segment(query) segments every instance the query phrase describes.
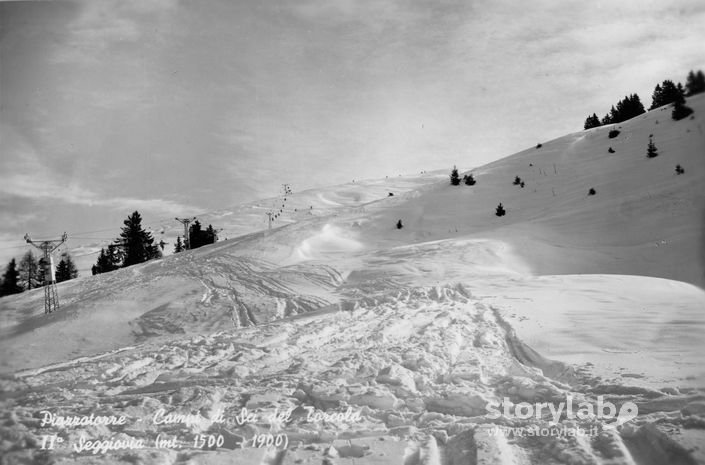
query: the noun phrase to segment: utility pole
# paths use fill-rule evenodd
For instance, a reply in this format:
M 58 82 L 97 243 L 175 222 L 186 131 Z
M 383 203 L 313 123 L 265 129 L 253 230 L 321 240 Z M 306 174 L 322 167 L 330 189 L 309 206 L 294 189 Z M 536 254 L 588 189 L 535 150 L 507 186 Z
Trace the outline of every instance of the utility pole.
M 45 282 L 44 291 L 45 311 L 45 315 L 53 312 L 59 310 L 59 304 L 58 293 L 56 285 L 53 259 L 51 253 L 66 242 L 68 236 L 65 232 L 59 240 L 32 241 L 28 233 L 24 237 L 25 241 L 43 251 Z
M 190 218 L 186 218 L 182 219 L 177 217 L 175 220 L 183 224 L 184 228 L 184 248 L 186 249 L 190 249 L 189 232 L 189 226 L 190 222 L 196 220 L 196 217 Z

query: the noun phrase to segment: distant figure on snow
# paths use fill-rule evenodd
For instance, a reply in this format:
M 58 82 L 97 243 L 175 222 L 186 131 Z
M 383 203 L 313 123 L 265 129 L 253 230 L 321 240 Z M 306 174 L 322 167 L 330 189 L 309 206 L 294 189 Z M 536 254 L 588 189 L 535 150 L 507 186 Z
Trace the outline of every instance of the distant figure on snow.
M 396 225 L 397 229 L 402 229 L 403 227 L 402 221 L 403 220 L 399 219 Z

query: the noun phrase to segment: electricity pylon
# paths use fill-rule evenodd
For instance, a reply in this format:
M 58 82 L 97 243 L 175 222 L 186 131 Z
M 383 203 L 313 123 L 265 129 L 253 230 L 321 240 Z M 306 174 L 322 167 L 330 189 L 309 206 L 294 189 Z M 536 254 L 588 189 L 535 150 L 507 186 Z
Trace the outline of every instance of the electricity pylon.
M 68 236 L 65 232 L 59 240 L 32 241 L 28 233 L 24 237 L 25 241 L 43 251 L 45 282 L 44 289 L 45 315 L 53 312 L 59 310 L 59 304 L 58 293 L 56 285 L 53 259 L 51 253 L 66 242 Z
M 182 219 L 177 217 L 175 220 L 182 223 L 184 226 L 184 248 L 186 249 L 190 249 L 189 232 L 189 223 L 192 221 L 196 220 L 196 217 Z

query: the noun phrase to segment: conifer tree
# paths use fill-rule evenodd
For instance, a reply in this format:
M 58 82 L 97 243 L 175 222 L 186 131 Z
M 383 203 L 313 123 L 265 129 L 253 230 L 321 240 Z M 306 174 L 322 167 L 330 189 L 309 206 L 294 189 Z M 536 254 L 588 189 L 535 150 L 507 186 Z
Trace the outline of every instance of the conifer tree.
M 195 249 L 201 247 L 203 244 L 203 232 L 202 227 L 199 221 L 195 220 L 193 224 L 189 228 L 189 249 Z
M 600 120 L 599 119 L 595 113 L 591 114 L 593 115 L 587 117 L 584 124 L 584 129 L 589 129 L 601 126 Z
M 520 185 L 521 183 L 522 182 L 520 177 L 519 176 L 515 176 L 515 178 L 513 182 L 513 185 Z
M 456 166 L 454 166 L 450 176 L 450 181 L 451 185 L 456 186 L 460 185 L 460 179 L 458 171 Z
M 652 103 L 650 110 L 679 101 L 685 103 L 683 96 L 684 91 L 681 84 L 676 85 L 671 80 L 664 80 L 660 86 L 657 84 L 652 97 Z
M 19 266 L 20 283 L 26 291 L 35 288 L 40 287 L 40 270 L 39 265 L 31 250 L 24 255 L 20 261 Z
M 124 256 L 122 266 L 125 267 L 145 262 L 145 261 L 161 257 L 158 246 L 154 244 L 154 240 L 151 234 L 143 229 L 141 224 L 142 218 L 138 211 L 134 211 L 124 222 L 124 226 L 120 235 L 120 242 L 124 251 Z
M 184 250 L 184 246 L 181 240 L 181 236 L 177 236 L 177 240 L 174 249 L 174 253 L 178 253 L 183 251 Z
M 204 245 L 209 244 L 214 244 L 218 239 L 217 233 L 210 223 L 206 229 L 204 236 Z
M 70 255 L 66 254 L 64 261 L 66 264 L 66 276 L 70 279 L 74 279 L 78 277 L 79 273 L 77 268 Z
M 674 106 L 671 115 L 673 120 L 678 121 L 685 118 L 690 115 L 694 112 L 692 108 L 686 106 L 683 98 L 683 101 L 677 99 L 674 103 Z
M 617 110 L 614 105 L 613 105 L 610 110 L 609 114 L 610 116 L 610 120 L 612 123 L 616 123 L 620 122 L 619 119 L 619 114 Z
M 120 267 L 122 260 L 122 254 L 117 244 L 110 244 L 107 250 L 102 248 L 96 263 L 92 268 L 92 275 L 109 272 L 117 269 Z
M 660 85 L 661 84 L 657 84 L 652 95 L 652 104 L 649 110 L 653 110 L 659 106 L 661 106 L 662 96 L 662 89 Z
M 56 266 L 55 273 L 55 279 L 57 283 L 67 280 L 72 278 L 67 277 L 67 268 L 66 263 L 63 259 L 61 260 L 60 260 Z
M 467 185 L 471 186 L 476 184 L 476 180 L 474 178 L 472 174 L 469 174 L 464 176 L 464 181 L 465 185 Z
M 197 220 L 189 227 L 189 248 L 194 249 L 217 242 L 217 233 L 211 224 L 204 230 L 200 222 Z
M 703 70 L 698 70 L 697 73 L 691 70 L 688 74 L 685 87 L 687 96 L 691 96 L 700 93 L 705 92 L 705 76 L 702 71 Z
M 505 215 L 506 213 L 506 211 L 503 206 L 501 202 L 497 207 L 496 210 L 496 216 L 500 217 Z
M 107 271 L 106 269 L 105 271 L 103 266 L 102 266 L 105 262 L 106 256 L 105 249 L 101 247 L 101 250 L 97 259 L 96 264 L 93 265 L 91 269 L 92 273 L 92 275 L 95 275 L 103 273 Z
M 19 282 L 19 273 L 15 259 L 13 257 L 8 265 L 0 283 L 0 296 L 3 296 L 21 293 L 23 289 Z
M 649 142 L 647 149 L 647 157 L 650 158 L 654 158 L 658 156 L 658 152 L 652 138 L 651 139 L 650 137 Z
M 64 253 L 56 267 L 55 275 L 56 283 L 61 282 L 69 280 L 78 277 L 78 271 L 71 257 L 68 253 Z

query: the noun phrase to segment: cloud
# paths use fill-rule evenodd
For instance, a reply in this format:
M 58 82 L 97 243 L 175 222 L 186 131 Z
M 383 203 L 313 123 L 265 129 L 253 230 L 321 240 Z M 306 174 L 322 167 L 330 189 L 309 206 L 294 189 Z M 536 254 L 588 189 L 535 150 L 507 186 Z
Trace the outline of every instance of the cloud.
M 272 194 L 283 181 L 302 188 L 366 177 L 490 161 L 542 140 L 579 129 L 586 114 L 601 114 L 626 93 L 638 92 L 645 105 L 657 80 L 684 78 L 688 69 L 702 67 L 703 2 L 692 0 L 663 3 L 627 1 L 618 3 L 539 0 L 535 2 L 472 0 L 425 1 L 317 0 L 258 2 L 211 1 L 207 2 L 129 1 L 63 2 L 18 2 L 2 10 L 19 12 L 0 39 L 3 83 L 1 122 L 9 123 L 21 136 L 3 137 L 0 194 L 82 207 L 91 205 L 114 209 L 142 208 L 181 214 L 193 202 L 199 211 Z
M 0 186 L 0 193 L 16 198 L 15 200 L 0 197 L 0 201 L 4 204 L 12 203 L 19 206 L 17 198 L 30 200 L 36 203 L 40 201 L 59 202 L 81 206 L 95 206 L 126 210 L 136 209 L 169 214 L 179 214 L 185 211 L 196 211 L 200 209 L 173 200 L 160 198 L 138 198 L 126 196 L 106 196 L 82 186 L 78 180 L 68 178 L 51 169 L 39 156 L 35 150 L 15 131 L 7 125 L 1 125 L 0 130 L 0 138 L 8 142 L 0 166 L 4 174 Z M 28 214 L 22 206 L 23 210 L 16 210 L 14 214 L 20 216 Z M 11 204 L 8 209 L 13 210 Z
M 103 1 L 84 1 L 75 3 L 80 6 L 79 12 L 70 23 L 65 25 L 65 30 L 69 32 L 64 36 L 60 47 L 55 48 L 53 59 L 55 63 L 65 63 L 98 64 L 107 59 L 114 59 L 115 47 L 131 44 L 144 45 L 145 31 L 158 28 L 178 4 L 177 0 L 121 1 Z M 150 41 L 159 37 L 150 34 Z

